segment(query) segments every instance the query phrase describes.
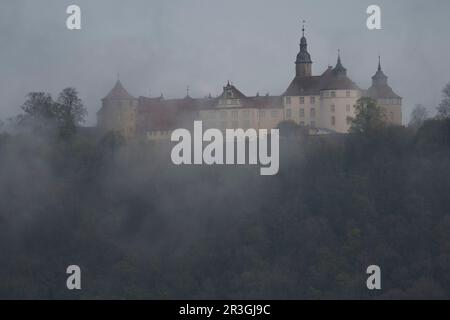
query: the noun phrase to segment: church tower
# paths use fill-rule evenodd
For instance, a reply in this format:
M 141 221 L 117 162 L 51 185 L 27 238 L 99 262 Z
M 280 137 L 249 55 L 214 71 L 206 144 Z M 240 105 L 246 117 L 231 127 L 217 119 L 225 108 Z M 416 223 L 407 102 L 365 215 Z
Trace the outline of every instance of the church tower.
M 311 77 L 312 73 L 312 64 L 311 57 L 307 50 L 307 41 L 305 35 L 305 29 L 303 24 L 302 31 L 302 37 L 300 43 L 300 51 L 297 56 L 296 63 L 295 61 L 296 67 L 296 77 Z

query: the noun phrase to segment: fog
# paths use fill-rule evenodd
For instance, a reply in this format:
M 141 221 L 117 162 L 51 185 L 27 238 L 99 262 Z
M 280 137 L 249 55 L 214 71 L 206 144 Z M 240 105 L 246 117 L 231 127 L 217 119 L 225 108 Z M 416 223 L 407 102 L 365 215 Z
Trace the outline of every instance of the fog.
M 218 94 L 226 81 L 230 80 L 247 95 L 259 93 L 282 94 L 294 75 L 294 62 L 301 33 L 301 20 L 306 19 L 306 33 L 313 62 L 313 74 L 321 73 L 329 63 L 335 65 L 337 50 L 341 49 L 343 63 L 352 79 L 361 87 L 367 88 L 376 69 L 378 55 L 382 56 L 383 68 L 394 90 L 404 98 L 404 122 L 408 121 L 409 114 L 416 103 L 422 103 L 433 113 L 441 98 L 441 90 L 450 78 L 448 23 L 449 2 L 444 0 L 426 1 L 377 1 L 382 10 L 382 30 L 370 31 L 366 28 L 366 8 L 374 1 L 272 1 L 246 0 L 212 1 L 208 0 L 162 1 L 133 0 L 125 2 L 116 0 L 76 1 L 82 10 L 82 31 L 70 31 L 65 28 L 66 9 L 73 1 L 4 1 L 0 5 L 0 38 L 2 42 L 0 49 L 0 119 L 5 119 L 16 115 L 26 93 L 33 91 L 47 91 L 55 94 L 65 87 L 76 87 L 88 108 L 89 114 L 87 125 L 94 125 L 101 100 L 113 86 L 118 74 L 132 95 L 183 97 L 189 84 L 191 96 L 199 97 Z
M 450 187 L 450 120 L 444 116 L 406 127 L 385 125 L 379 112 L 366 122 L 363 114 L 352 121 L 351 135 L 307 136 L 303 128 L 287 123 L 280 125 L 280 170 L 276 176 L 260 176 L 259 166 L 174 166 L 169 158 L 174 143 L 123 139 L 118 133 L 80 129 L 69 110 L 68 104 L 42 99 L 29 104 L 35 109 L 20 111 L 28 91 L 52 92 L 54 99 L 64 87 L 75 87 L 90 113 L 86 125 L 94 125 L 101 100 L 113 86 L 118 75 L 132 95 L 183 97 L 189 85 L 191 96 L 217 95 L 228 79 L 246 94 L 281 94 L 292 79 L 303 19 L 307 20 L 306 31 L 315 75 L 320 73 L 330 64 L 335 64 L 338 49 L 350 77 L 362 87 L 367 89 L 381 54 L 383 67 L 395 91 L 404 98 L 405 123 L 414 104 L 422 103 L 432 112 L 441 100 L 441 90 L 450 79 L 449 48 L 446 21 L 450 7 L 449 2 L 381 1 L 383 30 L 370 32 L 366 27 L 366 1 L 190 1 L 78 1 L 82 11 L 82 31 L 67 31 L 65 10 L 72 1 L 2 1 L 0 13 L 0 97 L 0 119 L 22 114 L 21 120 L 11 124 L 12 129 L 0 132 L 0 299 L 109 299 L 375 299 L 379 298 L 448 299 L 450 295 L 450 200 L 447 193 Z M 371 291 L 366 288 L 366 267 L 377 263 L 383 270 L 383 290 Z M 66 267 L 73 264 L 81 266 L 83 290 L 66 290 Z

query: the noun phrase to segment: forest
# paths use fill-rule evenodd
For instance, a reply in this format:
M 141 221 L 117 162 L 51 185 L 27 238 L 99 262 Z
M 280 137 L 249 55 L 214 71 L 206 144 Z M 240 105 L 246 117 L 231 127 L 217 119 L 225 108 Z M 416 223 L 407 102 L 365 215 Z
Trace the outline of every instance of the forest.
M 399 127 L 389 126 L 382 119 L 380 108 L 372 101 L 361 99 L 349 135 L 309 136 L 299 127 L 291 123 L 280 124 L 280 172 L 274 176 L 260 176 L 255 166 L 174 166 L 170 160 L 171 144 L 152 144 L 144 140 L 126 141 L 114 132 L 99 134 L 80 126 L 86 113 L 75 89 L 65 89 L 56 100 L 46 93 L 30 93 L 17 120 L 0 134 L 0 298 L 7 299 L 450 299 L 450 85 L 436 117 L 428 117 L 422 105 L 415 107 L 410 125 Z M 66 268 L 74 263 L 82 269 L 82 291 L 69 291 L 66 287 Z M 368 290 L 366 269 L 370 264 L 381 267 L 382 290 Z

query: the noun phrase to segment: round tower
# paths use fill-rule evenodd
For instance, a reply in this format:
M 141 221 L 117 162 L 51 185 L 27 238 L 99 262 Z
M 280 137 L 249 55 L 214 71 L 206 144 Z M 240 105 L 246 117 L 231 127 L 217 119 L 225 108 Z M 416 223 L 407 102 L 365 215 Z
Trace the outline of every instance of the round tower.
M 118 79 L 114 87 L 102 101 L 102 107 L 97 116 L 97 126 L 104 131 L 118 131 L 126 138 L 130 138 L 134 136 L 136 128 L 136 117 L 138 101 L 135 97 L 131 96 L 123 86 Z

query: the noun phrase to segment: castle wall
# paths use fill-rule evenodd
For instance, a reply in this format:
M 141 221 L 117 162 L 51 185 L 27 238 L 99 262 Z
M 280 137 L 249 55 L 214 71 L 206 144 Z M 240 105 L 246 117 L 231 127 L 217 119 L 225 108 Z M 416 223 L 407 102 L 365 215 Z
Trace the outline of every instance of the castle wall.
M 284 106 L 284 110 L 285 120 L 292 120 L 296 123 L 300 125 L 315 127 L 319 126 L 320 112 L 320 95 L 314 95 L 312 96 L 292 96 L 284 97 L 283 102 Z

